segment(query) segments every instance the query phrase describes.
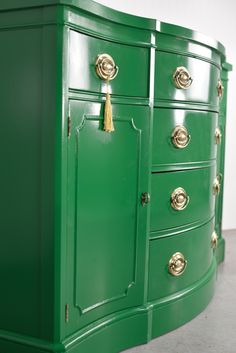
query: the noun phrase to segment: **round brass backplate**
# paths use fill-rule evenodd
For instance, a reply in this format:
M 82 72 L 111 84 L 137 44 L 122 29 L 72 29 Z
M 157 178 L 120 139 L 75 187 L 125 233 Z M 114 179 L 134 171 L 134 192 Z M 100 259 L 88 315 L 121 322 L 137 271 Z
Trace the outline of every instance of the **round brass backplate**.
M 218 236 L 216 232 L 215 231 L 212 233 L 211 240 L 211 247 L 214 249 L 216 249 L 218 244 Z
M 99 55 L 98 56 L 96 60 L 95 66 L 97 75 L 102 79 L 106 81 L 108 81 L 112 80 L 117 76 L 119 69 L 114 60 L 110 55 L 104 53 Z
M 220 144 L 221 142 L 221 140 L 222 136 L 221 131 L 219 127 L 217 127 L 215 131 L 215 142 L 216 144 Z
M 180 89 L 188 89 L 191 85 L 193 81 L 193 80 L 190 75 L 190 74 L 186 68 L 182 66 L 181 67 L 177 67 L 173 75 L 173 78 L 175 86 Z
M 177 252 L 175 253 L 174 253 L 169 261 L 168 268 L 170 274 L 174 276 L 178 276 L 182 275 L 185 270 L 187 265 L 187 261 L 182 253 L 178 252 Z
M 191 137 L 188 132 L 186 128 L 183 126 L 176 126 L 173 131 L 172 134 L 172 142 L 174 146 L 180 149 L 187 147 L 190 141 Z
M 189 202 L 190 199 L 186 192 L 182 187 L 179 187 L 173 191 L 171 195 L 171 204 L 172 208 L 178 211 L 184 210 L 187 206 Z
M 221 188 L 220 180 L 221 178 L 219 174 L 215 179 L 213 185 L 213 193 L 214 195 L 218 195 L 220 192 L 220 186 Z

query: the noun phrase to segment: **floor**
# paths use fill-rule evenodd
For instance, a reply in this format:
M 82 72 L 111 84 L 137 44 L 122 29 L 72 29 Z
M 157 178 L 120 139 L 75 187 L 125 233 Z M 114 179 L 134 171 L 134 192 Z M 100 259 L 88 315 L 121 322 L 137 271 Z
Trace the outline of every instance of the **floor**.
M 149 344 L 137 347 L 127 350 L 122 353 L 236 353 L 236 230 L 224 232 L 224 237 L 226 241 L 226 253 L 225 262 L 218 267 L 218 278 L 215 296 L 207 308 L 197 317 L 190 322 L 174 331 L 151 341 Z

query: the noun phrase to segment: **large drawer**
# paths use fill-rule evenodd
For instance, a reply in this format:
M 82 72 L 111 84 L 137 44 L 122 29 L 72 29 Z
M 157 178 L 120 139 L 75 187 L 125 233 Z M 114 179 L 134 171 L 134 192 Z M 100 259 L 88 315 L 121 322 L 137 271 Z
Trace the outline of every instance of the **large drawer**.
M 169 236 L 150 241 L 149 266 L 149 279 L 148 300 L 151 301 L 170 295 L 186 288 L 203 277 L 209 268 L 213 258 L 213 250 L 211 242 L 211 238 L 214 230 L 213 227 L 213 221 L 192 230 L 183 232 L 173 236 Z M 170 259 L 172 264 L 171 269 L 169 269 L 169 263 Z M 173 266 L 176 265 L 175 260 L 179 261 L 179 266 Z M 183 258 L 188 262 L 183 262 Z M 182 256 L 180 258 L 179 252 Z
M 213 216 L 215 203 L 214 186 L 216 175 L 216 171 L 215 166 L 205 168 L 183 171 L 156 173 L 152 173 L 151 198 L 151 231 L 167 229 L 181 226 L 202 220 L 208 219 Z
M 148 93 L 149 81 L 148 77 L 149 73 L 149 49 L 135 46 L 131 46 L 115 43 L 85 35 L 72 30 L 70 31 L 69 70 L 69 88 L 99 93 L 107 91 L 106 82 L 97 76 L 95 68 L 98 55 L 106 53 L 111 56 L 118 67 L 118 73 L 114 80 L 110 80 L 110 93 L 117 95 L 124 95 L 136 97 L 148 97 Z
M 155 99 L 162 100 L 187 101 L 213 105 L 213 106 L 218 105 L 219 101 L 218 90 L 218 83 L 220 79 L 220 71 L 217 66 L 205 61 L 191 57 L 158 51 L 156 53 L 155 82 Z M 187 86 L 191 85 L 187 88 L 178 88 L 176 82 L 173 77 L 174 75 L 180 84 L 182 83 Z M 180 70 L 176 71 L 177 68 L 186 68 L 192 80 L 193 81 L 187 79 L 186 72 Z
M 153 159 L 153 166 L 183 163 L 198 162 L 208 161 L 216 158 L 217 142 L 217 134 L 218 114 L 209 112 L 204 112 L 176 109 L 158 108 L 154 110 L 153 137 L 153 149 L 152 153 Z

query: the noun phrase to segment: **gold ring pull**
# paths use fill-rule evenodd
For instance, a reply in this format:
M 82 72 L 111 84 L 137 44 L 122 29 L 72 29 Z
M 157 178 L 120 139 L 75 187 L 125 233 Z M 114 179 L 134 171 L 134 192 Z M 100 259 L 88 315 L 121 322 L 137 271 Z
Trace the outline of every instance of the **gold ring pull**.
M 187 129 L 183 126 L 176 126 L 173 131 L 172 134 L 172 142 L 174 146 L 180 149 L 187 147 L 190 141 L 191 137 L 188 133 Z
M 217 175 L 214 181 L 213 186 L 213 191 L 214 195 L 218 195 L 220 192 L 221 187 L 221 183 L 222 175 L 220 174 L 218 175 Z
M 213 249 L 214 251 L 217 247 L 218 243 L 218 236 L 216 232 L 215 231 L 212 233 L 211 240 L 211 246 Z
M 115 63 L 113 59 L 110 55 L 104 53 L 97 56 L 95 67 L 96 67 L 96 72 L 99 77 L 104 80 L 107 81 L 113 80 L 117 75 L 119 71 L 119 69 L 117 65 Z
M 177 67 L 173 75 L 173 77 L 174 83 L 177 88 L 184 89 L 188 89 L 191 85 L 193 81 L 193 80 L 190 75 L 190 74 L 186 68 L 184 67 Z
M 219 98 L 222 98 L 223 94 L 224 88 L 223 84 L 221 80 L 218 80 L 217 89 L 218 94 Z
M 190 199 L 186 192 L 183 188 L 179 187 L 172 192 L 171 197 L 171 204 L 172 208 L 178 211 L 180 211 L 184 210 L 187 206 L 189 202 Z
M 222 136 L 220 128 L 217 127 L 215 131 L 215 142 L 218 146 L 221 142 L 221 140 Z
M 169 261 L 168 268 L 170 274 L 174 276 L 178 276 L 182 275 L 185 270 L 187 265 L 187 261 L 182 253 L 178 252 L 174 253 Z
M 105 103 L 104 114 L 104 125 L 103 129 L 104 131 L 109 133 L 115 131 L 113 121 L 112 110 L 111 99 L 109 91 L 109 81 L 114 79 L 117 75 L 119 70 L 118 66 L 115 63 L 113 59 L 110 55 L 104 53 L 99 55 L 98 56 L 96 60 L 95 67 L 97 75 L 103 80 L 106 81 L 107 85 L 106 99 Z

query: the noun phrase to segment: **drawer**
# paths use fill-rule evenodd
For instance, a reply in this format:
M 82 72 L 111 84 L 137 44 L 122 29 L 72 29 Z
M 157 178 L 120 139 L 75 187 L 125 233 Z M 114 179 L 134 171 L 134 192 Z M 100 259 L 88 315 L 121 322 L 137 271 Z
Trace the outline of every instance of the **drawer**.
M 184 289 L 200 279 L 206 273 L 210 266 L 213 259 L 213 251 L 211 243 L 211 239 L 214 229 L 212 221 L 208 223 L 192 230 L 177 234 L 178 235 L 164 237 L 150 241 L 149 260 L 149 279 L 148 300 L 150 301 L 170 295 Z M 175 267 L 175 260 L 179 261 L 180 266 Z M 169 263 L 170 259 L 172 265 L 170 270 L 169 267 Z M 183 257 L 179 255 L 173 256 L 177 253 L 183 254 Z M 184 262 L 183 258 L 188 262 Z
M 219 101 L 218 92 L 218 84 L 220 77 L 220 70 L 214 65 L 202 60 L 186 56 L 157 51 L 156 57 L 155 78 L 155 99 L 162 100 L 187 101 L 213 105 L 218 105 Z M 178 84 L 184 84 L 186 88 L 177 88 L 177 84 L 173 77 L 175 74 Z M 186 68 L 191 79 L 186 76 L 186 71 L 180 70 L 176 71 L 177 68 Z
M 216 166 L 199 169 L 195 169 L 184 171 L 153 173 L 151 177 L 152 181 L 151 190 L 151 231 L 167 229 L 182 226 L 194 222 L 208 219 L 213 216 L 214 212 L 215 198 L 213 185 L 216 177 L 216 168 Z
M 110 81 L 110 93 L 117 95 L 148 97 L 148 90 L 149 56 L 149 50 L 146 48 L 125 45 L 111 42 L 99 39 L 79 33 L 72 30 L 70 32 L 70 40 L 69 44 L 70 48 L 69 53 L 69 87 L 72 89 L 77 89 L 99 93 L 107 91 L 106 83 L 96 73 L 96 62 L 98 55 L 106 53 L 111 56 L 118 67 L 118 73 L 116 77 Z
M 211 160 L 216 158 L 217 144 L 216 136 L 218 120 L 218 114 L 209 112 L 202 112 L 177 109 L 175 110 L 171 109 L 159 108 L 154 110 L 153 135 L 153 149 L 152 153 L 153 157 L 153 165 L 163 165 L 206 161 Z

